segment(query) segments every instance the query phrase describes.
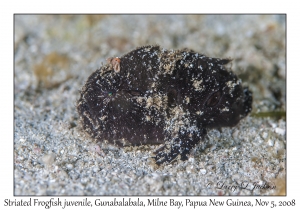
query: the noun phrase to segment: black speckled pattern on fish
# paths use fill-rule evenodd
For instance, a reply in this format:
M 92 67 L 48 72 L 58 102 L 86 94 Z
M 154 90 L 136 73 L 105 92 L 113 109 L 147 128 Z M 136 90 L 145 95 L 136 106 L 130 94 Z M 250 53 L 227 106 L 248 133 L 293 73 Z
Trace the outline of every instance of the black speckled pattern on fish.
M 251 111 L 252 95 L 248 88 L 243 88 L 240 79 L 234 74 L 226 69 L 224 65 L 232 61 L 228 59 L 211 58 L 190 50 L 166 50 L 158 46 L 145 46 L 136 49 L 119 58 L 107 58 L 108 63 L 97 70 L 90 76 L 82 89 L 80 98 L 77 105 L 77 109 L 84 129 L 90 136 L 99 141 L 105 141 L 122 146 L 152 144 L 165 144 L 156 151 L 154 159 L 158 165 L 166 162 L 170 162 L 179 156 L 181 160 L 186 160 L 191 149 L 205 136 L 207 128 L 218 128 L 224 126 L 234 126 Z

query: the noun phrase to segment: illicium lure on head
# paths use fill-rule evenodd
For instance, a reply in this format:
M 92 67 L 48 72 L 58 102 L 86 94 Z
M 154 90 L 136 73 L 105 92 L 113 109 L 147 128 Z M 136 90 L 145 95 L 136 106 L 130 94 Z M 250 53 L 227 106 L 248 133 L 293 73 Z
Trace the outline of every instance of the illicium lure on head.
M 92 137 L 99 141 L 106 140 L 113 144 L 124 146 L 150 144 L 165 144 L 156 152 L 155 160 L 157 164 L 173 161 L 177 156 L 182 160 L 186 160 L 191 149 L 205 136 L 207 128 L 218 128 L 224 126 L 234 126 L 251 111 L 252 95 L 248 88 L 243 88 L 241 82 L 236 75 L 226 69 L 224 65 L 230 62 L 230 59 L 211 58 L 190 50 L 166 50 L 158 46 L 145 46 L 136 49 L 119 58 L 107 58 L 108 63 L 97 70 L 90 76 L 82 89 L 77 108 L 84 130 Z

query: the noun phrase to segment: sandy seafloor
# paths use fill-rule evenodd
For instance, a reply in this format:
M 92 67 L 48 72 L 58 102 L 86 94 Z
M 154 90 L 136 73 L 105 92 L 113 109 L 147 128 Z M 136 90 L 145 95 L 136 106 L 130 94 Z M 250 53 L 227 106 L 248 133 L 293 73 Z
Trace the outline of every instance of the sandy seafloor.
M 286 104 L 286 22 L 285 15 L 76 15 L 14 15 L 15 38 L 14 57 L 15 61 L 14 80 L 14 184 L 14 195 L 286 195 L 286 120 L 285 116 Z M 151 162 L 151 153 L 157 146 L 149 145 L 144 147 L 122 148 L 98 143 L 82 132 L 75 106 L 79 96 L 79 91 L 90 74 L 102 65 L 108 57 L 120 56 L 137 47 L 150 44 L 157 44 L 167 49 L 190 48 L 211 57 L 234 58 L 231 68 L 253 92 L 253 112 L 234 127 L 210 130 L 205 138 L 191 153 L 189 160 L 184 162 L 180 161 L 157 168 Z

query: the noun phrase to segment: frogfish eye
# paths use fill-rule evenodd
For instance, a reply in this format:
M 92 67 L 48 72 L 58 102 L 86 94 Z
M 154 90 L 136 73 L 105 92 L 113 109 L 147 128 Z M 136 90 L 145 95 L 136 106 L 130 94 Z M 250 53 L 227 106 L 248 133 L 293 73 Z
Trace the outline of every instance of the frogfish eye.
M 218 92 L 214 92 L 208 99 L 205 104 L 207 107 L 213 107 L 217 105 L 218 104 L 222 94 L 221 95 L 221 91 L 216 91 Z
M 110 98 L 114 96 L 116 92 L 117 91 L 111 90 L 102 90 L 97 97 L 102 98 Z

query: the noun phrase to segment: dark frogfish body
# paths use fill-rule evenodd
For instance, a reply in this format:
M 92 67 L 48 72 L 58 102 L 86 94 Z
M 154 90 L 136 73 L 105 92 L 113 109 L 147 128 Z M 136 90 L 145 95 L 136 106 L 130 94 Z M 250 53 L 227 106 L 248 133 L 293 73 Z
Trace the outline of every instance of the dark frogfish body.
M 211 58 L 190 50 L 165 50 L 158 46 L 145 46 L 136 49 L 119 58 L 108 58 L 108 63 L 97 70 L 90 76 L 82 89 L 80 98 L 77 105 L 77 109 L 84 129 L 91 137 L 99 141 L 105 141 L 122 146 L 150 144 L 165 144 L 156 153 L 155 160 L 158 165 L 166 162 L 170 162 L 178 156 L 182 160 L 186 160 L 191 149 L 205 136 L 207 128 L 218 128 L 224 126 L 234 126 L 251 111 L 252 95 L 248 88 L 243 88 L 240 79 L 234 74 L 226 69 L 224 65 L 230 62 L 230 59 Z

